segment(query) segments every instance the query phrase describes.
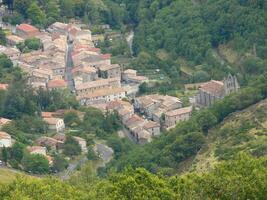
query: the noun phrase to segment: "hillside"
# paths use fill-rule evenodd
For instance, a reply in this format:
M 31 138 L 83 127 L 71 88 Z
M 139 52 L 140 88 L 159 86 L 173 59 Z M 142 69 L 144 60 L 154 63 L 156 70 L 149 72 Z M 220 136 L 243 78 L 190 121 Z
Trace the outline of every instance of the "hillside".
M 231 159 L 237 154 L 241 152 L 245 152 L 250 153 L 256 157 L 263 156 L 267 156 L 267 100 L 264 100 L 242 111 L 237 112 L 232 114 L 216 127 L 210 131 L 206 139 L 206 143 L 197 155 L 193 162 L 192 169 L 199 171 L 204 171 L 208 169 L 218 162 Z

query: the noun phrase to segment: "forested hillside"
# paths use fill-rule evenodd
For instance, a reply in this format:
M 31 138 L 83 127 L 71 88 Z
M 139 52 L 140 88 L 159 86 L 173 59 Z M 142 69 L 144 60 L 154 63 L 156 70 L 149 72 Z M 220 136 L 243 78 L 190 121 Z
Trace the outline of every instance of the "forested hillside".
M 109 178 L 100 180 L 89 173 L 85 173 L 78 177 L 78 182 L 65 183 L 54 179 L 31 179 L 21 178 L 5 186 L 0 187 L 0 195 L 2 200 L 27 199 L 33 199 L 35 200 L 44 199 L 63 200 L 61 199 L 84 200 L 90 199 L 93 200 L 133 199 L 140 200 L 148 200 L 152 199 L 159 200 L 192 199 L 192 200 L 215 199 L 265 199 L 266 195 L 267 174 L 266 167 L 266 158 L 253 158 L 245 154 L 240 154 L 234 160 L 222 163 L 213 170 L 207 173 L 200 174 L 192 173 L 186 174 L 182 176 L 174 176 L 169 178 L 162 176 L 152 174 L 143 169 L 139 169 L 135 170 L 129 169 L 119 174 L 111 174 Z
M 237 111 L 240 111 L 258 102 L 267 97 L 267 77 L 266 73 L 249 83 L 249 85 L 238 92 L 225 97 L 222 101 L 217 102 L 214 106 L 208 109 L 203 109 L 193 114 L 192 118 L 188 121 L 180 123 L 173 129 L 162 134 L 160 138 L 155 140 L 151 143 L 141 148 L 132 150 L 128 154 L 121 157 L 111 163 L 111 168 L 115 166 L 117 169 L 122 170 L 129 165 L 134 168 L 139 167 L 143 167 L 152 172 L 160 172 L 167 175 L 176 173 L 181 163 L 189 159 L 194 157 L 207 141 L 207 135 L 214 132 L 209 133 L 210 130 L 218 125 L 227 117 L 231 114 Z M 240 151 L 242 151 L 237 144 L 241 143 L 245 149 L 246 147 L 245 142 L 251 148 L 247 150 L 251 153 L 255 152 L 255 156 L 262 156 L 258 154 L 261 152 L 263 157 L 266 155 L 264 149 L 266 148 L 264 143 L 259 140 L 255 141 L 254 137 L 250 137 L 248 132 L 250 128 L 255 128 L 258 126 L 259 120 L 254 124 L 252 120 L 249 124 L 244 115 L 244 119 L 240 117 L 240 128 L 237 123 L 233 131 L 240 135 L 235 137 L 231 135 L 231 128 L 229 131 L 229 135 L 227 135 L 227 129 L 223 129 L 224 131 L 215 129 L 216 134 L 224 134 L 225 138 L 219 141 L 224 143 L 224 140 L 235 140 L 231 142 L 237 145 L 234 147 L 232 143 L 223 144 L 219 145 L 216 151 L 219 158 L 222 159 L 230 158 Z M 260 114 L 265 116 L 265 113 Z
M 203 76 L 206 77 L 202 72 L 207 73 L 213 78 L 220 79 L 229 72 L 245 74 L 248 73 L 257 74 L 262 72 L 263 68 L 266 64 L 267 51 L 266 47 L 267 17 L 266 10 L 267 6 L 265 0 L 257 1 L 251 1 L 247 0 L 241 1 L 235 0 L 231 1 L 225 0 L 208 0 L 204 1 L 178 0 L 173 1 L 169 0 L 163 1 L 156 0 L 148 1 L 125 1 L 128 9 L 131 22 L 136 24 L 134 44 L 134 50 L 135 54 L 140 56 L 140 68 L 159 68 L 163 69 L 171 75 L 175 71 L 180 71 L 182 64 L 181 60 L 186 60 L 186 65 L 198 73 L 201 71 Z M 235 52 L 228 56 L 236 56 L 236 63 L 229 62 L 228 58 L 223 56 L 218 58 L 216 52 L 219 47 L 225 45 L 227 50 Z M 246 64 L 249 60 L 254 67 L 254 70 L 248 70 Z M 161 63 L 162 59 L 167 64 Z M 199 64 L 203 65 L 195 68 Z

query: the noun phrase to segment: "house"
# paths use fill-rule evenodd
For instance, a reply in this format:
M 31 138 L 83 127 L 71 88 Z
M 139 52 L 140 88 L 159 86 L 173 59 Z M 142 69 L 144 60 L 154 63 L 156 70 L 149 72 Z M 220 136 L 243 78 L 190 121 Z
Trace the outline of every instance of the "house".
M 32 154 L 39 154 L 45 156 L 47 155 L 47 149 L 46 147 L 38 146 L 29 146 L 26 148 L 29 153 Z
M 63 133 L 58 133 L 53 136 L 54 139 L 63 143 L 64 143 L 66 139 L 66 135 Z
M 47 148 L 52 150 L 56 150 L 63 146 L 63 142 L 60 141 L 50 137 L 43 136 L 43 137 L 38 138 L 35 142 L 37 145 L 46 147 Z
M 112 88 L 108 88 L 98 89 L 93 92 L 87 94 L 82 96 L 78 96 L 77 98 L 81 105 L 88 105 L 105 103 L 119 99 L 121 100 L 121 99 L 125 98 L 126 94 L 124 89 L 118 87 L 114 87 Z
M 55 33 L 64 34 L 62 35 L 67 34 L 68 30 L 69 29 L 71 25 L 69 24 L 67 24 L 59 22 L 57 22 L 53 23 L 53 24 L 49 26 L 48 31 L 48 32 L 53 33 Z
M 127 83 L 133 83 L 140 84 L 145 82 L 148 81 L 148 78 L 144 76 L 139 76 L 137 75 L 137 71 L 132 69 L 129 69 L 125 70 L 122 74 L 122 80 L 126 82 Z
M 27 24 L 21 24 L 17 26 L 16 29 L 16 35 L 18 35 L 20 37 L 25 38 L 23 39 L 31 38 L 40 34 L 39 30 L 35 27 L 31 25 Z
M 65 127 L 65 125 L 63 119 L 57 118 L 43 118 L 43 119 L 48 125 L 49 130 L 53 131 L 60 132 L 64 131 Z
M 56 113 L 54 112 L 41 112 L 41 117 L 44 118 L 51 118 L 55 117 Z
M 143 114 L 145 114 L 148 118 L 153 119 L 158 122 L 160 122 L 159 121 L 161 114 L 167 111 L 179 108 L 183 107 L 182 106 L 182 104 L 179 98 L 174 97 L 166 95 L 160 95 L 155 94 L 151 95 L 148 95 L 140 97 L 134 99 L 134 103 L 135 109 L 142 113 Z
M 227 95 L 233 92 L 234 92 L 238 91 L 240 87 L 237 80 L 236 76 L 232 76 L 230 73 L 223 81 L 220 81 L 212 80 L 201 85 L 198 91 L 198 93 L 196 97 L 196 102 L 197 106 L 202 107 L 209 107 L 213 105 L 216 101 L 222 99 Z
M 14 35 L 8 35 L 7 37 L 6 35 L 6 40 L 7 44 L 11 46 L 15 46 L 20 43 L 25 41 L 24 40 L 24 39 L 18 36 Z
M 192 111 L 192 107 L 191 106 L 189 107 L 180 108 L 178 109 L 169 111 L 164 114 L 165 117 L 164 122 L 165 122 L 164 124 L 166 128 L 170 128 L 175 126 L 178 123 L 182 121 L 188 121 L 191 116 Z
M 0 51 L 1 53 L 6 55 L 13 63 L 14 64 L 16 65 L 20 57 L 20 53 L 21 54 L 19 50 L 16 48 L 11 47 L 7 47 L 0 45 Z
M 108 111 L 117 111 L 120 118 L 123 124 L 124 123 L 133 115 L 134 115 L 134 108 L 132 104 L 128 102 L 120 100 L 114 100 L 116 101 L 112 101 L 108 103 L 107 102 L 106 109 Z
M 79 85 L 83 83 L 94 81 L 98 78 L 97 70 L 95 68 L 88 66 L 84 67 L 76 67 L 72 69 L 72 73 L 75 85 Z
M 147 131 L 153 136 L 159 136 L 160 134 L 160 124 L 156 122 L 150 121 L 146 121 L 146 122 L 143 127 L 146 131 Z
M 11 137 L 8 133 L 1 131 L 0 132 L 0 147 L 10 147 L 12 146 L 12 142 Z
M 82 152 L 86 153 L 87 151 L 87 147 L 86 140 L 80 137 L 74 136 L 73 137 L 79 144 L 81 148 Z
M 75 86 L 76 93 L 78 96 L 82 96 L 93 92 L 96 90 L 100 89 L 116 87 L 120 87 L 121 86 L 120 79 L 118 78 L 112 78 L 110 79 L 101 79 L 94 81 L 83 83 L 79 85 Z
M 67 82 L 65 80 L 61 79 L 52 79 L 54 80 L 49 80 L 47 84 L 47 89 L 51 90 L 58 89 L 66 89 L 67 87 Z
M 116 64 L 111 64 L 113 65 L 105 66 L 100 66 L 99 69 L 99 76 L 102 78 L 106 78 L 104 79 L 110 78 L 121 77 L 121 69 L 120 65 Z
M 12 120 L 5 118 L 0 118 L 0 129 L 5 125 L 9 124 L 13 121 Z

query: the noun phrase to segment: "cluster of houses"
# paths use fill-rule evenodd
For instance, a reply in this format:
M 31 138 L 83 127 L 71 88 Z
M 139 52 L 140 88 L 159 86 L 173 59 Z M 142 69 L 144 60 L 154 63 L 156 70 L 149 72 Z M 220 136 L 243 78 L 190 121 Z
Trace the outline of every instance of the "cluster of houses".
M 44 156 L 48 160 L 50 165 L 54 164 L 53 163 L 53 157 L 49 155 L 48 151 L 49 152 L 55 152 L 62 153 L 63 147 L 64 147 L 64 143 L 66 139 L 66 135 L 64 133 L 65 125 L 63 119 L 61 118 L 64 114 L 65 112 L 69 112 L 69 110 L 59 110 L 55 112 L 43 112 L 41 113 L 42 119 L 46 122 L 48 126 L 49 132 L 54 133 L 55 133 L 53 137 L 43 136 L 39 137 L 36 141 L 34 141 L 33 146 L 29 146 L 25 149 L 31 154 L 39 154 Z M 7 147 L 5 148 L 12 147 L 15 141 L 12 139 L 11 135 L 1 130 L 2 127 L 12 122 L 13 121 L 5 118 L 0 118 L 0 148 Z M 83 153 L 87 153 L 87 147 L 86 140 L 80 137 L 74 136 L 73 135 L 73 139 L 77 141 L 80 146 Z M 82 115 L 84 114 L 82 113 L 78 113 Z

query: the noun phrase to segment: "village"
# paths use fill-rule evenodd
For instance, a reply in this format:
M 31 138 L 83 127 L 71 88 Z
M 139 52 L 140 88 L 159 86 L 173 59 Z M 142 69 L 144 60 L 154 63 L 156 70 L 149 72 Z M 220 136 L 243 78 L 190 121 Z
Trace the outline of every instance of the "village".
M 82 24 L 73 23 L 65 24 L 60 22 L 56 22 L 45 30 L 41 30 L 29 24 L 21 24 L 16 26 L 16 31 L 12 34 L 7 36 L 7 46 L 0 46 L 0 52 L 8 56 L 12 61 L 14 65 L 22 69 L 28 77 L 28 84 L 35 88 L 42 88 L 45 90 L 70 90 L 76 97 L 80 105 L 100 109 L 103 113 L 110 112 L 117 112 L 123 125 L 123 131 L 125 135 L 138 144 L 145 144 L 150 142 L 166 130 L 173 128 L 180 122 L 188 120 L 194 111 L 203 107 L 208 107 L 214 104 L 214 102 L 239 89 L 239 85 L 235 76 L 230 75 L 222 81 L 213 80 L 203 83 L 195 84 L 190 86 L 198 90 L 197 95 L 191 98 L 190 106 L 184 106 L 183 102 L 178 98 L 173 96 L 153 94 L 138 96 L 139 87 L 142 83 L 149 82 L 149 78 L 138 74 L 136 70 L 129 68 L 126 69 L 118 63 L 111 63 L 111 54 L 102 54 L 100 49 L 95 47 L 95 41 L 89 29 L 84 29 Z M 66 141 L 65 128 L 63 117 L 65 111 L 57 111 L 55 112 L 42 112 L 41 117 L 48 125 L 49 131 L 53 133 L 51 136 L 42 136 L 35 141 L 33 146 L 28 146 L 27 149 L 30 154 L 40 154 L 45 156 L 50 164 L 54 161 L 49 152 L 54 151 L 62 152 L 62 147 Z M 20 43 L 33 38 L 38 39 L 41 43 L 41 48 L 28 52 L 22 52 L 15 46 Z M 0 131 L 0 147 L 10 147 L 14 142 L 12 138 L 7 132 Z M 87 148 L 86 139 L 79 137 L 73 137 L 79 144 L 83 153 L 87 153 Z M 10 123 L 11 119 L 0 118 L 0 127 Z M 0 90 L 8 90 L 8 84 L 1 82 Z

